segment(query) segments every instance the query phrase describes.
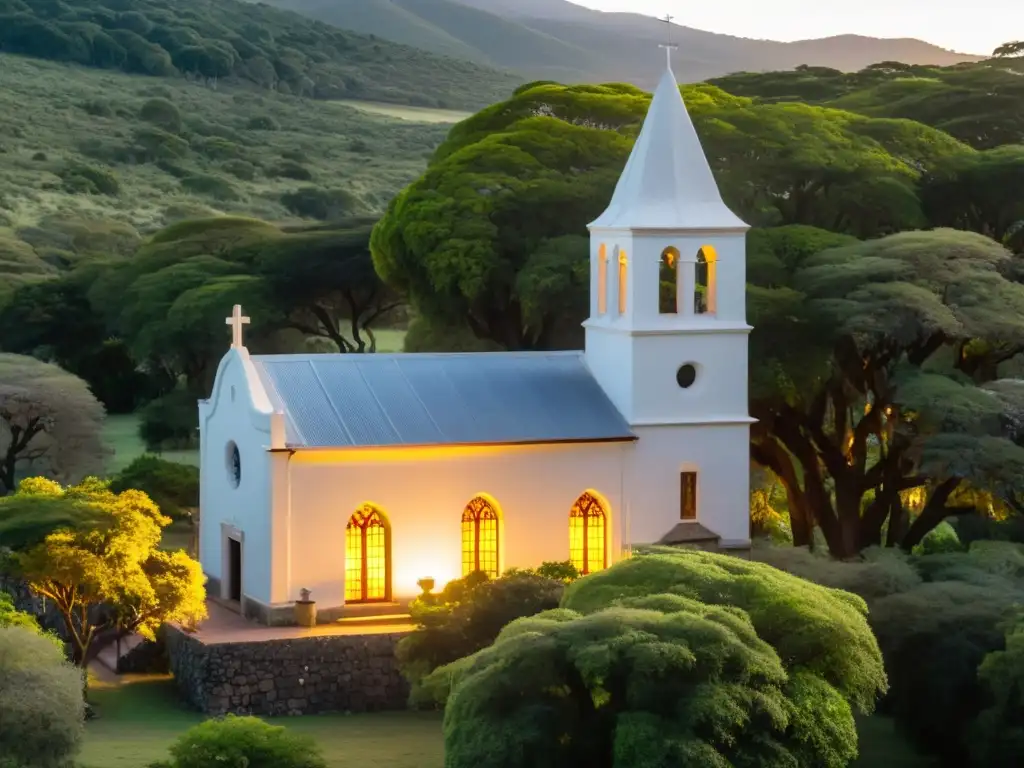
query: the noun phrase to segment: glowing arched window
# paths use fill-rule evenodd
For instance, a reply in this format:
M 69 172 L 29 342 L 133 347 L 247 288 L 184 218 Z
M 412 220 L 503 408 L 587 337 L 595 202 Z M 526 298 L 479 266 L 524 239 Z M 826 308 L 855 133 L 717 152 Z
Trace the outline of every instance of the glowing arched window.
M 352 515 L 347 524 L 346 531 L 345 602 L 376 602 L 387 601 L 390 597 L 390 530 L 382 512 L 374 506 L 368 504 L 363 506 Z
M 498 514 L 493 505 L 485 497 L 477 496 L 470 501 L 462 514 L 462 572 L 464 576 L 477 571 L 482 571 L 492 578 L 498 577 L 498 549 L 499 543 Z
M 618 258 L 618 313 L 621 315 L 626 313 L 627 309 L 628 273 L 628 260 L 626 252 L 620 248 Z
M 608 265 L 607 246 L 602 243 L 599 248 L 597 265 L 598 271 L 597 289 L 598 293 L 597 302 L 597 311 L 599 315 L 605 314 L 607 310 L 607 291 Z
M 663 252 L 660 264 L 659 277 L 659 313 L 664 314 L 678 314 L 677 296 L 678 288 L 678 278 L 680 266 L 680 252 L 673 247 L 669 247 Z
M 695 277 L 694 314 L 714 314 L 717 310 L 717 287 L 716 283 L 717 255 L 713 246 L 705 245 L 698 252 Z
M 575 502 L 570 513 L 570 559 L 572 563 L 581 574 L 592 573 L 607 567 L 607 518 L 604 508 L 599 500 L 589 492 L 585 492 Z

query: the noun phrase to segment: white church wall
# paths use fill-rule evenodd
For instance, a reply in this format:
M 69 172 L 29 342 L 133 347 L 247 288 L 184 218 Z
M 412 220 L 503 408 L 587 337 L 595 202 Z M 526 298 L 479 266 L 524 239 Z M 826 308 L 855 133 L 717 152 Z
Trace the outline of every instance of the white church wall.
M 201 477 L 199 557 L 204 573 L 219 580 L 225 597 L 227 588 L 226 531 L 237 531 L 242 539 L 242 571 L 241 586 L 243 595 L 266 604 L 271 598 L 270 514 L 271 492 L 270 454 L 266 450 L 269 445 L 269 416 L 258 409 L 251 396 L 250 372 L 246 372 L 247 352 L 231 349 L 221 362 L 210 399 L 200 405 Z M 241 470 L 238 488 L 232 482 L 228 454 L 231 442 L 238 446 Z
M 629 484 L 630 505 L 629 538 L 633 545 L 656 542 L 681 521 L 680 472 L 697 471 L 697 521 L 719 536 L 724 547 L 749 545 L 749 426 L 745 424 L 719 425 L 635 427 L 639 440 L 634 451 Z
M 434 577 L 438 589 L 462 572 L 461 516 L 466 505 L 475 495 L 487 495 L 497 503 L 501 520 L 499 546 L 500 568 L 536 566 L 545 561 L 569 560 L 569 510 L 584 491 L 594 491 L 608 504 L 608 563 L 614 562 L 621 547 L 622 487 L 625 464 L 633 443 L 600 444 L 298 452 L 292 457 L 290 471 L 291 503 L 290 539 L 292 548 L 288 598 L 296 599 L 301 588 L 309 588 L 320 606 L 330 607 L 341 604 L 344 592 L 345 528 L 351 514 L 364 503 L 374 504 L 385 514 L 391 526 L 393 596 L 397 599 L 419 595 L 418 579 Z

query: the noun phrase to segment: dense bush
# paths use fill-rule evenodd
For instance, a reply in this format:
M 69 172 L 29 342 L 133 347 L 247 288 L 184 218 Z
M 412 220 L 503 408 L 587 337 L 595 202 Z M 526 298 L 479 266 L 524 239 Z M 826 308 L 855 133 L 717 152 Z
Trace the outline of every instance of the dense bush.
M 327 768 L 319 748 L 311 737 L 290 732 L 283 727 L 270 725 L 257 718 L 228 715 L 224 719 L 208 720 L 192 728 L 180 737 L 170 750 L 172 758 L 171 762 L 156 764 L 161 768 L 210 768 L 217 766 L 232 768 Z
M 420 690 L 419 683 L 423 677 L 439 666 L 467 656 L 487 646 L 495 640 L 502 628 L 517 618 L 529 616 L 557 607 L 564 587 L 563 582 L 529 573 L 514 573 L 489 581 L 484 573 L 476 573 L 452 582 L 438 595 L 416 599 L 410 611 L 420 627 L 399 642 L 397 653 L 403 675 L 413 684 L 412 701 L 420 706 L 439 703 L 431 692 Z
M 323 189 L 315 187 L 306 187 L 281 194 L 280 202 L 291 212 L 299 216 L 323 220 L 333 220 L 340 219 L 357 211 L 361 207 L 358 198 L 347 190 L 337 189 Z
M 972 736 L 973 723 L 989 698 L 977 673 L 984 658 L 1004 647 L 1004 622 L 1013 615 L 1024 593 L 1024 546 L 1003 541 L 975 540 L 966 552 L 953 532 L 941 528 L 912 556 L 887 550 L 867 549 L 858 562 L 838 562 L 802 549 L 757 546 L 754 557 L 826 586 L 842 588 L 861 595 L 869 605 L 868 619 L 884 656 L 890 689 L 881 706 L 922 751 L 937 756 L 944 766 L 966 766 L 976 737 Z
M 165 460 L 151 454 L 146 454 L 135 459 L 111 481 L 111 490 L 116 493 L 131 489 L 143 491 L 157 504 L 163 514 L 173 519 L 181 519 L 191 516 L 191 511 L 199 507 L 199 471 L 197 467 Z
M 238 159 L 232 159 L 223 163 L 221 167 L 224 171 L 244 181 L 250 181 L 255 178 L 256 170 L 255 165 L 249 161 Z
M 84 718 L 83 681 L 81 672 L 65 660 L 61 646 L 55 639 L 27 626 L 0 626 L 0 764 L 5 768 L 63 768 L 74 755 L 82 739 Z
M 170 133 L 176 134 L 181 132 L 183 125 L 181 114 L 175 105 L 163 98 L 154 98 L 145 102 L 140 110 L 139 115 L 142 119 L 155 125 L 159 128 Z
M 970 733 L 970 751 L 973 765 L 977 768 L 1017 768 L 1024 764 L 1024 624 L 1017 623 L 1006 636 L 1006 650 L 994 651 L 986 656 L 979 669 L 979 677 L 982 683 L 988 706 L 980 714 Z
M 447 695 L 444 732 L 448 768 L 550 768 L 594 766 L 620 767 L 681 765 L 836 768 L 847 765 L 857 754 L 853 707 L 870 712 L 876 696 L 886 685 L 879 651 L 865 620 L 863 601 L 854 596 L 818 586 L 764 565 L 722 555 L 658 548 L 631 557 L 602 572 L 575 581 L 565 591 L 561 608 L 515 621 L 504 629 L 492 647 L 436 670 L 423 681 L 423 689 Z
M 183 389 L 178 389 L 149 403 L 141 409 L 139 425 L 140 434 L 148 450 L 155 451 L 175 449 L 187 449 L 196 447 L 198 443 L 198 414 L 195 395 Z
M 302 181 L 308 181 L 312 180 L 313 176 L 312 172 L 300 164 L 293 161 L 285 161 L 272 166 L 267 172 L 267 176 L 285 178 Z
M 61 171 L 60 175 L 67 191 L 90 194 L 102 194 L 116 197 L 120 192 L 120 184 L 116 176 L 112 171 L 83 164 L 73 164 Z
M 181 179 L 181 186 L 186 190 L 193 193 L 208 196 L 220 201 L 232 201 L 240 199 L 240 195 L 230 182 L 219 176 L 208 174 L 192 174 Z

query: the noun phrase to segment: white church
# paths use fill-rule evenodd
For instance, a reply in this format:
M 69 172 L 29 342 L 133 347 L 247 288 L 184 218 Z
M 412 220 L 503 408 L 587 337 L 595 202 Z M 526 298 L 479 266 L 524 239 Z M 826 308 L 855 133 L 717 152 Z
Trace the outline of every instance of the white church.
M 238 306 L 230 319 L 234 341 L 219 366 L 211 397 L 200 402 L 201 468 L 200 558 L 211 595 L 237 602 L 242 613 L 270 624 L 288 621 L 303 590 L 309 590 L 321 620 L 344 615 L 346 607 L 375 602 L 381 610 L 420 594 L 419 581 L 431 578 L 437 587 L 477 569 L 494 576 L 511 567 L 534 567 L 546 561 L 570 561 L 584 574 L 606 568 L 641 543 L 687 543 L 742 550 L 750 545 L 749 498 L 748 326 L 745 315 L 745 240 L 748 227 L 725 206 L 669 66 L 655 93 L 645 122 L 607 210 L 591 225 L 591 296 L 584 351 L 454 354 L 250 355 L 241 341 L 244 319 Z

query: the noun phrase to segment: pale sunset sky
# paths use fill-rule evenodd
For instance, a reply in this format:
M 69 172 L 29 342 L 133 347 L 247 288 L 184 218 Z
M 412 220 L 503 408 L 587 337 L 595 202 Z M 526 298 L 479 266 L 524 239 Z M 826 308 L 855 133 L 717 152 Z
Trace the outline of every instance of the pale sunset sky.
M 1024 38 L 1024 0 L 853 0 L 774 0 L 770 3 L 759 0 L 714 0 L 690 3 L 685 0 L 570 0 L 576 4 L 606 11 L 625 11 L 663 17 L 667 12 L 676 17 L 674 21 L 684 26 L 743 37 L 788 41 L 829 36 L 846 33 L 888 38 L 913 37 L 959 52 L 988 55 L 1001 43 Z

